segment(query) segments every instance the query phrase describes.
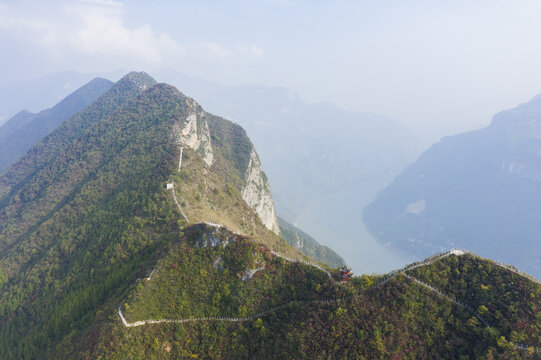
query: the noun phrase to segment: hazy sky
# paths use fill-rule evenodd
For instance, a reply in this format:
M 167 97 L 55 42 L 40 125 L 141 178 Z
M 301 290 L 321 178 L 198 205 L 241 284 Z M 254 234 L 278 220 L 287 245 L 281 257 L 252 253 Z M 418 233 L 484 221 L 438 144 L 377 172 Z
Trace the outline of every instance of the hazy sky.
M 290 87 L 308 101 L 331 101 L 347 109 L 381 113 L 395 118 L 418 133 L 444 135 L 485 125 L 494 113 L 526 101 L 541 91 L 541 0 L 433 1 L 414 0 L 384 1 L 252 0 L 240 1 L 126 1 L 104 0 L 56 1 L 0 1 L 0 41 L 2 52 L 0 59 L 0 84 L 63 70 L 86 72 L 101 72 L 119 69 L 151 71 L 162 68 L 170 68 L 224 85 L 252 83 Z

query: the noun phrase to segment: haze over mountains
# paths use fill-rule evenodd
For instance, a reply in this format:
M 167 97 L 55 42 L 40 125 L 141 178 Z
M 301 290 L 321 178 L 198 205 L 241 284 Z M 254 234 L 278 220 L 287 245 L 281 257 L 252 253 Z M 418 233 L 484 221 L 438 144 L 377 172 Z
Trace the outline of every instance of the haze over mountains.
M 283 360 L 541 360 L 541 93 L 541 32 L 541 3 L 537 0 L 501 1 L 355 1 L 263 0 L 248 1 L 0 0 L 0 360 L 177 360 L 182 359 Z
M 343 282 L 340 273 L 310 259 L 279 237 L 272 196 L 256 150 L 243 127 L 207 112 L 196 102 L 168 84 L 158 84 L 145 73 L 130 73 L 114 84 L 100 98 L 63 122 L 58 128 L 35 144 L 22 158 L 0 175 L 0 358 L 5 359 L 131 359 L 225 358 L 262 359 L 273 357 L 303 359 L 354 358 L 423 358 L 534 359 L 540 344 L 539 320 L 541 289 L 539 283 L 519 273 L 464 251 L 448 252 L 385 275 L 362 275 Z
M 96 78 L 75 91 L 53 107 L 35 114 L 25 111 L 20 112 L 3 124 L 0 128 L 0 173 L 10 165 L 20 158 L 36 143 L 55 129 L 71 116 L 93 102 L 110 89 L 113 84 L 111 81 L 99 78 Z
M 332 249 L 326 246 L 322 245 L 312 237 L 281 218 L 278 218 L 278 222 L 280 227 L 280 234 L 284 240 L 288 242 L 292 246 L 310 257 L 330 266 L 330 267 L 335 268 L 346 264 L 343 258 L 332 250 Z
M 406 168 L 365 210 L 365 220 L 371 231 L 381 240 L 420 256 L 449 247 L 467 248 L 493 258 L 512 264 L 537 276 L 541 276 L 541 148 L 541 94 L 532 100 L 513 109 L 501 112 L 495 115 L 491 124 L 484 129 L 444 138 L 421 155 L 418 160 Z
M 157 78 L 174 85 L 185 93 L 192 96 L 211 112 L 223 115 L 244 127 L 258 149 L 264 169 L 269 177 L 278 215 L 311 234 L 317 234 L 316 239 L 335 250 L 357 271 L 387 271 L 414 259 L 383 247 L 366 232 L 362 223 L 362 210 L 393 177 L 416 157 L 419 152 L 415 136 L 396 121 L 381 115 L 366 113 L 351 113 L 329 103 L 308 104 L 290 90 L 253 85 L 233 87 L 221 86 L 173 71 L 157 71 Z M 62 72 L 52 84 L 67 80 Z
M 286 89 L 257 86 L 224 87 L 170 71 L 162 71 L 159 76 L 170 77 L 175 84 L 192 94 L 215 113 L 227 114 L 245 127 L 260 150 L 263 166 L 270 178 L 278 214 L 312 234 L 316 234 L 316 239 L 336 250 L 358 271 L 384 271 L 449 247 L 460 246 L 515 264 L 539 276 L 539 257 L 535 249 L 516 256 L 512 254 L 523 249 L 504 239 L 516 237 L 527 246 L 535 248 L 537 221 L 534 210 L 536 187 L 536 117 L 538 113 L 538 98 L 514 110 L 498 114 L 491 126 L 486 129 L 444 139 L 427 152 L 389 187 L 366 211 L 364 217 L 381 243 L 376 242 L 364 231 L 362 210 L 402 167 L 414 158 L 416 150 L 414 137 L 394 121 L 378 115 L 348 113 L 330 104 L 306 104 L 294 93 Z M 21 112 L 0 128 L 0 149 L 0 164 L 4 168 L 69 115 L 89 102 L 109 85 L 103 81 L 90 87 L 85 96 L 75 93 L 52 109 L 35 114 Z M 412 171 L 434 174 L 432 182 L 405 179 Z M 340 256 L 332 253 L 329 258 L 335 263 Z M 518 183 L 518 178 L 530 179 L 528 184 Z M 394 252 L 380 243 L 393 244 Z M 310 237 L 306 237 L 302 244 L 310 244 Z M 57 76 L 64 81 L 66 75 L 62 73 Z M 508 118 L 501 124 L 500 118 Z
M 220 114 L 240 124 L 245 128 L 259 151 L 265 171 L 269 176 L 278 214 L 283 218 L 311 234 L 317 234 L 317 240 L 335 250 L 357 271 L 387 271 L 412 260 L 408 257 L 385 248 L 373 240 L 365 230 L 362 221 L 362 210 L 386 184 L 419 154 L 418 142 L 415 136 L 395 120 L 378 114 L 349 112 L 329 103 L 308 104 L 292 91 L 284 88 L 272 88 L 254 85 L 227 87 L 217 85 L 173 71 L 157 71 L 157 78 L 170 82 L 186 93 L 192 94 L 209 111 Z
M 107 80 L 97 78 L 90 81 L 74 92 L 50 109 L 44 110 L 37 114 L 33 114 L 23 110 L 14 116 L 0 127 L 0 172 L 24 155 L 28 149 L 59 126 L 70 116 L 95 100 L 111 87 L 113 83 Z M 333 264 L 343 264 L 344 260 L 330 248 L 322 246 L 307 234 L 297 229 L 283 219 L 280 226 L 286 230 L 286 239 L 303 251 L 323 262 L 329 261 Z M 61 82 L 65 81 L 69 84 L 76 83 L 91 74 L 80 74 L 73 72 L 65 72 L 34 80 L 23 82 L 18 85 L 18 89 L 27 89 L 30 93 L 27 99 L 28 103 L 33 107 L 40 103 L 40 96 L 33 97 L 31 89 L 36 86 L 48 93 Z M 16 92 L 15 94 L 6 94 L 6 97 L 21 95 Z
M 119 79 L 126 71 L 118 71 L 103 73 L 81 73 L 73 71 L 64 71 L 49 74 L 35 79 L 24 79 L 4 84 L 0 87 L 0 125 L 19 112 L 25 110 L 29 112 L 38 112 L 48 108 L 52 107 L 77 89 L 95 78 L 100 77 L 115 81 Z

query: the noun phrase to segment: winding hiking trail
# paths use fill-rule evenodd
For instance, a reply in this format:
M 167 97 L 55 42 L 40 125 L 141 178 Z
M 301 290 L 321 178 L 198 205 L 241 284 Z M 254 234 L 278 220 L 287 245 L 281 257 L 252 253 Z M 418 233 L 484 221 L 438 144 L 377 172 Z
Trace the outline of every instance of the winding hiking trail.
M 427 259 L 422 262 L 409 265 L 401 269 L 393 271 L 369 288 L 363 289 L 347 297 L 316 300 L 293 300 L 259 313 L 244 317 L 206 317 L 196 318 L 144 320 L 131 323 L 127 321 L 122 312 L 122 304 L 118 308 L 118 314 L 122 322 L 125 327 L 135 327 L 152 324 L 173 323 L 182 323 L 206 321 L 215 321 L 238 322 L 251 321 L 259 318 L 269 313 L 277 311 L 294 303 L 304 304 L 313 303 L 320 303 L 324 304 L 343 301 L 355 296 L 359 296 L 364 292 L 381 286 L 399 275 L 403 275 L 411 281 L 436 293 L 452 303 L 469 311 L 487 327 L 493 326 L 472 307 L 452 297 L 430 285 L 406 273 L 416 268 L 429 265 L 448 256 L 454 255 L 459 256 L 472 253 L 465 250 L 457 249 L 453 249 L 439 255 Z M 332 284 L 336 285 L 345 284 L 336 281 L 328 270 L 317 264 L 303 260 L 290 258 L 271 249 L 271 253 L 275 256 L 294 263 L 300 263 L 317 268 L 327 274 Z M 540 281 L 509 266 L 490 260 L 493 263 L 539 284 Z M 541 354 L 541 348 L 531 346 L 524 344 L 518 344 L 509 342 L 519 349 L 528 351 L 532 350 Z M 177 200 L 173 184 L 171 188 L 174 200 L 183 217 L 189 222 L 188 218 Z M 182 157 L 184 147 L 180 147 L 180 153 L 178 171 L 181 171 Z M 209 222 L 202 223 L 218 228 L 224 227 L 223 225 Z M 149 276 L 144 280 L 151 281 L 156 269 L 154 268 Z
M 186 221 L 187 222 L 189 223 L 190 222 L 187 216 L 183 210 L 180 204 L 177 199 L 174 186 L 174 183 L 172 183 L 173 187 L 172 185 L 171 190 L 173 195 L 174 201 L 178 208 L 181 213 L 181 214 Z
M 150 281 L 152 278 L 156 270 L 156 268 L 154 268 L 151 272 L 149 276 L 150 277 L 142 278 L 143 279 L 139 278 L 138 277 L 137 281 L 145 280 Z
M 464 250 L 458 249 L 452 249 L 448 251 L 434 257 L 426 259 L 423 262 L 410 264 L 400 269 L 394 270 L 387 274 L 387 276 L 379 281 L 376 285 L 381 285 L 389 281 L 398 275 L 422 266 L 430 265 L 436 261 L 444 258 L 451 255 L 460 256 L 467 254 L 471 254 L 469 252 Z
M 470 306 L 459 301 L 440 291 L 434 287 L 414 277 L 404 273 L 407 278 L 420 285 L 427 288 L 432 291 L 444 297 L 449 301 L 453 303 L 458 306 L 462 307 L 468 310 L 482 322 L 486 327 L 491 327 L 491 324 L 478 313 Z
M 393 272 L 387 277 L 368 288 L 346 297 L 315 300 L 293 300 L 259 313 L 244 317 L 208 317 L 194 318 L 172 319 L 155 319 L 138 321 L 131 323 L 126 320 L 122 312 L 122 304 L 118 309 L 118 314 L 122 322 L 125 327 L 136 327 L 145 325 L 167 323 L 183 323 L 205 321 L 216 321 L 239 322 L 250 321 L 255 320 L 272 312 L 275 312 L 295 303 L 300 304 L 312 304 L 316 303 L 325 304 L 338 302 L 347 300 L 353 297 L 360 296 L 365 292 L 383 285 L 392 279 L 398 276 L 403 275 L 411 281 L 436 293 L 457 306 L 464 308 L 477 318 L 482 323 L 488 328 L 493 326 L 472 307 L 454 298 L 432 286 L 406 273 L 416 268 L 434 263 L 434 262 L 451 255 L 461 256 L 470 252 L 455 249 L 417 264 L 415 264 Z M 317 268 L 326 273 L 334 284 L 337 284 L 329 271 L 316 264 L 305 261 L 290 258 L 271 250 L 271 254 L 291 262 L 300 263 Z M 521 350 L 528 351 L 532 350 L 541 354 L 541 348 L 536 347 L 525 344 L 518 344 L 509 342 Z M 223 225 L 208 223 L 208 225 L 220 227 Z M 153 270 L 150 276 L 146 279 L 150 281 L 155 270 Z
M 121 311 L 121 305 L 118 309 L 118 313 L 123 323 L 127 327 L 132 327 L 150 324 L 169 323 L 181 323 L 197 321 L 244 321 L 253 320 L 259 317 L 287 306 L 293 303 L 328 303 L 340 301 L 348 299 L 352 297 L 361 295 L 362 291 L 355 294 L 342 298 L 336 298 L 316 300 L 294 300 L 262 312 L 246 317 L 210 317 L 196 318 L 174 319 L 148 320 L 139 321 L 132 323 L 127 322 Z M 459 256 L 467 253 L 460 250 L 452 250 L 429 261 L 414 265 L 395 272 L 390 276 L 375 284 L 371 287 L 364 290 L 366 291 L 381 286 L 398 275 L 403 274 L 411 280 L 438 293 L 457 305 L 464 307 L 470 311 L 475 312 L 472 308 L 453 299 L 449 296 L 429 285 L 411 276 L 404 273 L 419 266 L 424 266 L 430 264 L 439 259 L 454 254 Z M 334 284 L 337 284 L 330 272 L 316 264 L 287 257 L 275 251 L 270 251 L 274 256 L 285 259 L 290 262 L 299 263 L 314 267 L 326 273 Z M 484 323 L 490 326 L 480 315 L 474 314 Z M 216 227 L 221 227 L 221 224 L 204 223 Z M 154 271 L 154 269 L 151 274 L 147 280 L 150 280 Z
M 489 259 L 485 259 L 496 265 L 523 277 L 540 285 L 541 285 L 541 281 L 531 275 L 521 271 L 517 269 L 510 265 L 504 264 L 494 260 Z
M 171 323 L 183 323 L 201 321 L 225 321 L 236 322 L 253 320 L 270 312 L 270 310 L 265 312 L 246 317 L 241 318 L 227 317 L 208 317 L 194 318 L 176 319 L 172 319 L 150 320 L 138 321 L 131 323 L 127 322 L 121 310 L 121 306 L 119 306 L 118 311 L 121 320 L 125 327 L 136 327 L 144 325 L 152 324 Z
M 290 262 L 297 263 L 302 263 L 316 268 L 326 273 L 330 279 L 334 282 L 336 282 L 329 271 L 322 267 L 314 263 L 309 262 L 304 260 L 300 260 L 287 257 L 271 249 L 271 253 L 276 256 L 284 259 Z

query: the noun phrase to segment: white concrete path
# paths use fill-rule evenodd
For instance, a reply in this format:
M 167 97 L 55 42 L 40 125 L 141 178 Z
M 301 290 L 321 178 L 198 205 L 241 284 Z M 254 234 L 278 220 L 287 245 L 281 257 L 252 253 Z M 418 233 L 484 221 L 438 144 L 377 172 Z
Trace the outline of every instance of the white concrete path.
M 182 161 L 183 151 L 184 147 L 180 147 L 180 153 L 179 160 L 178 169 L 179 173 L 181 171 Z
M 272 249 L 271 253 L 276 256 L 284 259 L 290 262 L 302 263 L 316 268 L 324 272 L 328 275 L 328 277 L 334 281 L 334 279 L 328 270 L 325 269 L 319 265 L 307 261 L 290 258 L 283 255 L 273 250 Z
M 174 183 L 173 182 L 173 186 L 171 189 L 173 196 L 175 202 L 179 210 L 186 221 L 187 222 L 189 223 L 190 222 L 187 216 L 183 210 L 180 204 L 177 199 L 176 194 L 174 187 Z

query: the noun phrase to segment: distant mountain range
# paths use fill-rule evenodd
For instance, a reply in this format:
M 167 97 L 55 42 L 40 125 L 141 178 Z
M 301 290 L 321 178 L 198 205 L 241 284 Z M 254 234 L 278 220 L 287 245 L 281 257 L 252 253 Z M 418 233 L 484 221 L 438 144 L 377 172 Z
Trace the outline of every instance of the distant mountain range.
M 118 71 L 106 73 L 92 73 L 84 74 L 72 71 L 65 71 L 50 74 L 39 78 L 22 80 L 6 84 L 0 85 L 0 125 L 19 112 L 25 109 L 30 112 L 37 112 L 52 107 L 84 84 L 95 78 L 100 77 L 115 80 L 119 79 L 126 71 Z
M 36 143 L 55 129 L 71 116 L 96 100 L 108 90 L 112 87 L 113 83 L 108 80 L 96 78 L 75 91 L 53 107 L 35 114 L 24 110 L 15 115 L 0 127 L 0 173 L 20 158 Z
M 365 210 L 364 217 L 372 233 L 383 241 L 421 256 L 446 248 L 459 247 L 471 249 L 483 255 L 511 263 L 540 277 L 541 273 L 541 152 L 541 94 L 530 101 L 515 108 L 495 115 L 489 127 L 479 130 L 444 138 L 421 155 L 418 160 L 404 170 Z

